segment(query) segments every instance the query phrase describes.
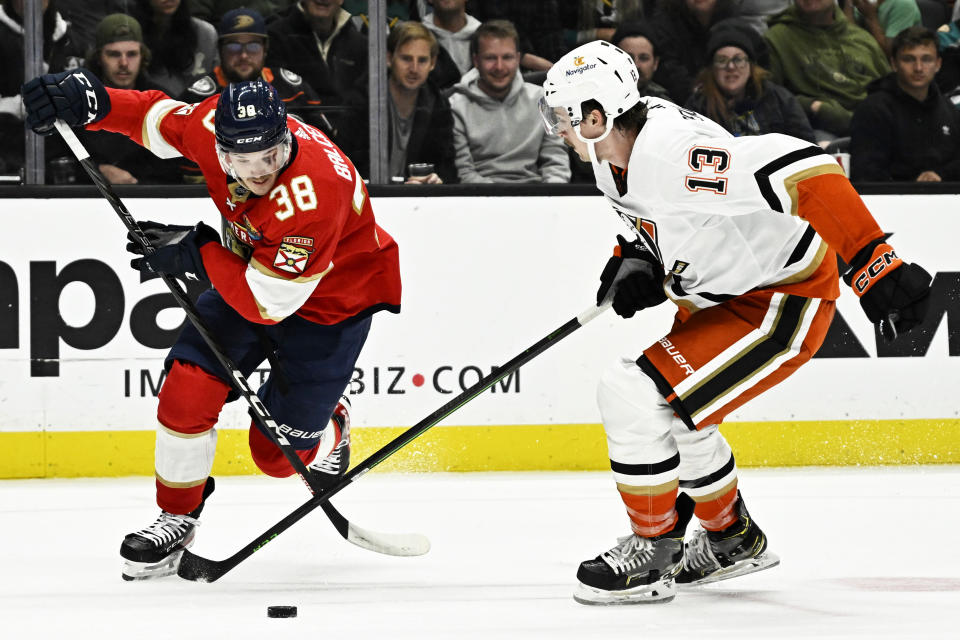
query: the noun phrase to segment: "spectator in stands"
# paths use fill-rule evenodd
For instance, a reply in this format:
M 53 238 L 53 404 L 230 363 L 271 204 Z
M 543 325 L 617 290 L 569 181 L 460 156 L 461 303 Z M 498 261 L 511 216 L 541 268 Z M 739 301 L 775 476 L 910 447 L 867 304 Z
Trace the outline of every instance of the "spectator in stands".
M 889 64 L 879 44 L 864 30 L 849 21 L 833 0 L 796 0 L 794 5 L 771 19 L 771 26 L 764 36 L 769 44 L 771 80 L 784 86 L 797 96 L 814 129 L 818 141 L 822 142 L 849 135 L 849 125 L 853 110 L 866 96 L 866 85 L 889 72 Z
M 927 2 L 941 4 L 941 0 L 880 0 L 876 3 L 869 0 L 839 0 L 839 5 L 848 19 L 855 22 L 871 33 L 885 51 L 887 50 L 887 41 L 906 27 L 921 23 L 921 12 L 918 6 L 919 2 Z M 740 15 L 746 20 L 761 34 L 768 30 L 768 19 L 790 7 L 791 0 L 741 0 L 739 7 Z
M 470 45 L 472 35 L 480 25 L 480 21 L 465 12 L 465 0 L 429 0 L 433 7 L 433 11 L 422 18 L 422 22 L 436 37 L 442 49 L 446 50 L 456 67 L 456 73 L 448 69 L 439 69 L 444 77 L 449 77 L 457 74 L 461 77 L 473 66 Z
M 218 28 L 218 53 L 221 64 L 214 69 L 212 74 L 198 77 L 179 99 L 189 103 L 199 102 L 223 90 L 228 83 L 247 81 L 261 78 L 273 85 L 282 101 L 286 103 L 287 111 L 333 135 L 329 123 L 318 109 L 322 101 L 313 89 L 301 76 L 287 69 L 265 67 L 265 61 L 269 47 L 269 39 L 263 15 L 252 9 L 240 8 L 229 11 L 222 16 Z
M 270 83 L 277 89 L 280 99 L 285 102 L 289 113 L 322 130 L 333 138 L 335 134 L 332 125 L 322 112 L 320 98 L 301 76 L 284 68 L 272 68 L 264 66 L 269 44 L 264 18 L 256 10 L 242 8 L 232 10 L 223 15 L 218 26 L 218 51 L 221 64 L 214 69 L 213 74 L 197 77 L 179 99 L 188 103 L 199 103 L 215 94 L 219 94 L 229 83 L 247 81 L 261 78 Z M 198 166 L 192 162 L 185 161 L 183 165 L 185 181 L 192 183 L 203 182 L 203 177 Z
M 846 0 L 841 5 L 847 19 L 854 22 L 869 32 L 879 44 L 886 54 L 891 55 L 890 40 L 906 28 L 921 25 L 921 14 L 916 0 L 883 0 L 879 3 L 875 0 Z
M 458 182 L 453 143 L 453 118 L 448 100 L 427 79 L 436 62 L 440 46 L 432 33 L 420 22 L 399 22 L 390 32 L 387 42 L 387 61 L 389 69 L 389 168 L 391 176 L 403 176 L 408 184 L 433 184 Z M 412 176 L 407 169 L 409 164 L 433 164 L 434 170 L 426 175 Z
M 712 64 L 702 70 L 698 77 L 698 86 L 685 106 L 712 119 L 736 136 L 759 135 L 769 133 L 780 133 L 815 142 L 814 133 L 802 108 L 794 95 L 768 79 L 769 73 L 755 63 L 755 52 L 748 24 L 744 22 L 742 27 L 722 26 L 711 31 L 707 49 Z
M 871 84 L 869 96 L 855 109 L 851 125 L 851 179 L 861 181 L 902 181 L 935 182 L 960 180 L 960 113 L 940 92 L 933 80 L 941 65 L 936 33 L 924 27 L 911 27 L 898 34 L 891 42 L 893 72 Z
M 144 43 L 141 28 L 135 19 L 125 14 L 117 13 L 105 17 L 96 27 L 94 47 L 87 56 L 87 67 L 109 87 L 123 89 L 149 90 L 160 88 L 146 79 L 141 72 L 150 61 L 151 52 Z M 123 135 L 104 131 L 88 131 L 81 128 L 74 130 L 92 158 L 108 181 L 114 184 L 167 184 L 180 182 L 179 160 L 175 159 L 162 160 L 145 148 Z M 83 171 L 77 168 L 75 175 L 82 175 Z
M 737 15 L 736 0 L 664 0 L 656 7 L 651 24 L 659 48 L 660 62 L 654 79 L 667 89 L 674 102 L 684 104 L 691 94 L 696 74 L 709 63 L 706 48 L 710 28 L 718 22 Z
M 670 100 L 670 96 L 665 88 L 652 80 L 660 62 L 651 28 L 645 22 L 632 22 L 623 24 L 613 33 L 611 42 L 630 55 L 633 59 L 639 73 L 638 86 L 641 96 L 651 96 Z
M 0 0 L 0 60 L 3 66 L 0 76 L 0 139 L 4 140 L 0 147 L 0 175 L 18 175 L 24 164 L 24 116 L 20 92 L 23 81 L 24 65 L 23 10 L 26 0 Z M 42 5 L 43 59 L 46 71 L 56 72 L 79 66 L 83 52 L 74 41 L 71 29 L 58 11 L 55 0 L 44 0 Z M 46 138 L 46 147 L 59 145 L 59 140 Z
M 475 31 L 471 44 L 473 67 L 454 88 L 450 101 L 454 117 L 454 145 L 459 176 L 463 183 L 503 182 L 528 183 L 534 182 L 565 183 L 571 178 L 568 157 L 560 138 L 546 134 L 540 120 L 538 102 L 541 90 L 538 86 L 524 82 L 519 72 L 519 37 L 511 22 L 495 20 L 483 24 Z
M 559 0 L 527 0 L 520 2 L 513 0 L 485 0 L 475 3 L 474 16 L 482 22 L 498 19 L 510 21 L 516 28 L 520 37 L 521 69 L 533 72 L 546 71 L 568 50 L 564 43 L 563 33 L 559 15 Z
M 164 88 L 165 92 L 172 97 L 180 96 L 196 75 L 210 74 L 218 62 L 216 47 L 216 31 L 212 25 L 190 15 L 189 0 L 138 0 L 132 13 L 143 29 L 145 43 L 152 52 L 152 59 L 147 70 L 148 79 Z
M 334 140 L 348 155 L 362 174 L 366 175 L 369 162 L 368 70 L 367 39 L 357 28 L 351 19 L 351 14 L 342 8 L 343 0 L 302 0 L 283 16 L 267 25 L 270 44 L 266 60 L 267 66 L 286 68 L 301 76 L 315 91 L 324 106 L 332 110 L 326 114 L 335 131 Z

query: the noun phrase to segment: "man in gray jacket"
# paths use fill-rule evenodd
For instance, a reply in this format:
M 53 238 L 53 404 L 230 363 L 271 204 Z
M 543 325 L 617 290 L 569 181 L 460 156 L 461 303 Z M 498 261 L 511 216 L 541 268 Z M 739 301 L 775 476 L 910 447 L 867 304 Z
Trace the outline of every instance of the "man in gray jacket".
M 480 25 L 470 42 L 474 67 L 455 86 L 450 102 L 454 118 L 454 143 L 457 169 L 462 183 L 510 182 L 515 183 L 567 183 L 571 173 L 567 154 L 559 138 L 547 135 L 540 122 L 538 103 L 541 87 L 524 82 L 519 72 L 518 33 L 509 21 L 493 20 Z

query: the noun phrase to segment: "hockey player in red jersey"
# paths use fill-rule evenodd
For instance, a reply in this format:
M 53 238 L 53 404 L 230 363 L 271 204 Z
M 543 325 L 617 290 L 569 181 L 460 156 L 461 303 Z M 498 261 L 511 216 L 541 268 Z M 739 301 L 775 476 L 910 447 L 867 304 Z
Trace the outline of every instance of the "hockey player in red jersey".
M 209 280 L 212 286 L 196 302 L 197 310 L 230 358 L 246 376 L 268 358 L 273 372 L 257 393 L 311 473 L 328 487 L 346 472 L 349 460 L 349 403 L 342 398 L 376 310 L 399 311 L 401 289 L 397 243 L 376 223 L 364 183 L 349 159 L 320 131 L 289 117 L 274 88 L 261 80 L 228 85 L 223 92 L 196 105 L 173 101 L 161 92 L 106 89 L 94 75 L 83 69 L 38 77 L 23 86 L 29 124 L 37 133 L 49 133 L 57 117 L 71 125 L 122 133 L 163 158 L 183 156 L 197 163 L 205 176 L 208 192 L 228 225 L 224 247 L 217 232 L 202 222 L 190 228 L 146 222 L 141 225 L 157 252 L 131 261 L 133 266 L 147 273 L 166 273 L 182 279 Z M 159 396 L 155 460 L 157 501 L 162 513 L 154 523 L 125 537 L 121 549 L 126 580 L 175 574 L 182 550 L 192 544 L 201 508 L 214 487 L 211 472 L 216 440 L 215 422 L 231 390 L 226 373 L 196 329 L 188 323 L 165 360 L 167 375 Z M 255 422 L 248 433 L 253 462 L 266 474 L 282 478 L 295 472 L 281 451 Z
M 843 278 L 853 289 L 868 317 L 890 339 L 922 322 L 928 304 L 930 276 L 921 266 L 902 262 L 836 162 L 818 147 L 781 134 L 736 138 L 705 117 L 656 98 L 641 98 L 636 88 L 637 71 L 630 56 L 607 42 L 592 42 L 567 53 L 548 72 L 540 105 L 546 127 L 593 165 L 597 185 L 628 228 L 602 273 L 597 302 L 612 301 L 615 312 L 626 318 L 669 299 L 679 307 L 670 332 L 640 353 L 633 352 L 602 374 L 597 397 L 607 437 L 611 467 L 633 531 L 613 548 L 580 565 L 575 599 L 586 604 L 662 602 L 673 598 L 678 584 L 713 582 L 773 566 L 778 562 L 739 494 L 735 458 L 717 427 L 730 412 L 790 375 L 817 352 L 830 325 L 839 293 L 836 254 L 850 265 Z M 687 523 L 695 514 L 701 526 L 686 538 Z

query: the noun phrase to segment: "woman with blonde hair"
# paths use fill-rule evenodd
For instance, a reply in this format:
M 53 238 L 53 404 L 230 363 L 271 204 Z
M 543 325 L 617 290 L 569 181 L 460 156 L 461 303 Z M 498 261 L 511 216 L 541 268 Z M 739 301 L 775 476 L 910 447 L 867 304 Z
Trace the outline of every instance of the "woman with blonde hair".
M 796 97 L 785 88 L 770 81 L 768 72 L 756 63 L 754 36 L 744 28 L 725 25 L 711 32 L 708 44 L 709 65 L 701 70 L 695 90 L 685 107 L 703 114 L 718 123 L 736 136 L 757 135 L 779 132 L 815 143 L 814 131 Z

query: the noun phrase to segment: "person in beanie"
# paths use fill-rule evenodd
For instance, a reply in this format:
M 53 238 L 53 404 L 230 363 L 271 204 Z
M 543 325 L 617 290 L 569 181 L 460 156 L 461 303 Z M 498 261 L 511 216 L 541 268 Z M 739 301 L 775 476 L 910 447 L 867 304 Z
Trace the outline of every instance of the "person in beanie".
M 711 31 L 707 47 L 709 63 L 699 74 L 697 87 L 685 106 L 712 119 L 736 136 L 782 133 L 815 143 L 814 132 L 802 108 L 794 95 L 781 86 L 769 80 L 769 72 L 756 64 L 756 49 L 748 26 L 745 22 L 742 27 L 723 25 Z
M 119 12 L 106 16 L 95 28 L 94 47 L 87 55 L 87 65 L 108 87 L 139 90 L 160 89 L 158 85 L 148 81 L 142 71 L 150 62 L 151 52 L 144 42 L 140 24 L 131 16 Z

